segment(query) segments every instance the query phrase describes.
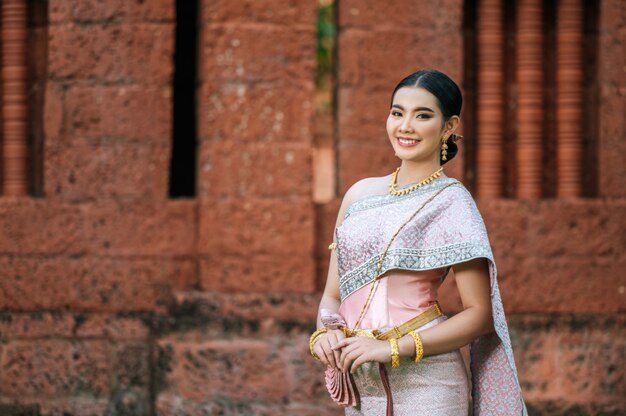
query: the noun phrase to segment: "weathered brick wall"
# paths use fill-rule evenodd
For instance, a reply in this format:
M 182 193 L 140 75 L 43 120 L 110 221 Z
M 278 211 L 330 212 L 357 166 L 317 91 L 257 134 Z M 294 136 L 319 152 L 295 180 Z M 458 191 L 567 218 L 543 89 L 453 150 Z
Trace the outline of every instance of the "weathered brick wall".
M 316 1 L 200 1 L 198 116 L 198 182 L 196 198 L 170 200 L 167 195 L 171 132 L 173 58 L 175 14 L 173 0 L 129 1 L 49 1 L 47 63 L 43 128 L 45 134 L 44 199 L 0 199 L 0 414 L 144 415 L 257 414 L 342 414 L 326 396 L 321 369 L 308 355 L 308 336 L 314 325 L 321 278 L 317 270 L 327 270 L 327 249 L 340 200 L 316 207 L 312 201 L 311 155 L 313 134 Z M 625 330 L 624 182 L 623 54 L 626 13 L 619 0 L 601 1 L 599 65 L 600 103 L 599 198 L 586 200 L 478 200 L 493 244 L 525 398 L 534 414 L 619 414 L 626 411 Z M 414 2 L 338 1 L 339 33 L 338 91 L 339 187 L 342 192 L 358 178 L 389 173 L 397 164 L 388 146 L 384 126 L 390 90 L 401 77 L 421 66 L 440 68 L 459 81 L 463 78 L 462 0 L 441 0 L 436 7 L 415 7 Z M 442 295 L 447 310 L 458 310 L 459 302 L 450 278 Z M 462 178 L 462 157 L 445 166 L 449 175 Z
M 521 382 L 529 409 L 535 414 L 618 414 L 626 411 L 625 347 L 626 279 L 621 272 L 626 266 L 624 231 L 626 224 L 624 192 L 624 93 L 626 86 L 622 52 L 625 40 L 626 11 L 620 1 L 604 0 L 600 6 L 599 33 L 599 157 L 598 175 L 600 186 L 599 195 L 596 199 L 526 201 L 480 199 L 478 204 L 487 226 L 498 266 L 500 288 L 507 313 Z M 340 189 L 345 190 L 360 177 L 389 174 L 398 164 L 390 149 L 384 128 L 391 88 L 404 76 L 420 67 L 439 68 L 460 82 L 463 78 L 462 41 L 462 0 L 439 1 L 436 7 L 416 7 L 415 2 L 401 1 L 392 3 L 344 0 L 339 3 L 339 68 L 338 103 L 340 164 L 339 169 Z M 331 238 L 338 204 L 337 200 L 333 208 L 322 211 L 324 241 L 318 244 L 318 254 L 327 261 L 324 243 Z M 461 306 L 452 277 L 442 288 L 442 302 L 447 310 L 458 310 Z M 458 157 L 446 165 L 448 175 L 463 179 L 462 158 Z

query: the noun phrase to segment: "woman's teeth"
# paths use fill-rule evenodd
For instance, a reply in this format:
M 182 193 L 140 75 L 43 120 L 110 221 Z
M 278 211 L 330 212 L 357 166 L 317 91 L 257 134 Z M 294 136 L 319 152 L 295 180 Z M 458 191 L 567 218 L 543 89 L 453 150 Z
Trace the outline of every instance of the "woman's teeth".
M 400 144 L 409 145 L 413 145 L 417 143 L 417 140 L 412 139 L 398 138 L 398 142 L 399 140 Z

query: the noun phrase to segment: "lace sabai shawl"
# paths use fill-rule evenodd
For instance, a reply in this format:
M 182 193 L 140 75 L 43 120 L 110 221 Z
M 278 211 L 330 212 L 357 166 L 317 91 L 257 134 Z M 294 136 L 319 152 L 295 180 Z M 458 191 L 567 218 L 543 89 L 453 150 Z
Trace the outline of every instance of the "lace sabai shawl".
M 495 332 L 478 338 L 470 344 L 470 348 L 474 415 L 527 415 L 520 388 L 507 325 L 497 281 L 496 267 L 484 222 L 471 195 L 461 183 L 451 178 L 440 178 L 404 196 L 381 195 L 366 197 L 355 202 L 347 208 L 343 222 L 336 230 L 340 291 L 342 301 L 356 291 L 391 269 L 412 270 L 416 271 L 447 267 L 476 258 L 487 258 L 489 265 L 492 311 Z M 384 259 L 380 274 L 376 276 L 378 264 L 387 245 L 396 231 L 427 199 L 441 189 L 439 194 L 422 209 L 398 234 L 391 245 Z

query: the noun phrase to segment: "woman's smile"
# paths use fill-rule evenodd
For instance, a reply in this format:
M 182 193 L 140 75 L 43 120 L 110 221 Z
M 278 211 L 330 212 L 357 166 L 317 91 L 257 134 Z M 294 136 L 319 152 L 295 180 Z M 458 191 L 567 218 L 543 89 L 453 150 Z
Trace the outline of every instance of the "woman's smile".
M 420 143 L 421 140 L 408 138 L 406 137 L 398 136 L 400 137 L 397 137 L 398 144 L 403 147 L 413 147 Z

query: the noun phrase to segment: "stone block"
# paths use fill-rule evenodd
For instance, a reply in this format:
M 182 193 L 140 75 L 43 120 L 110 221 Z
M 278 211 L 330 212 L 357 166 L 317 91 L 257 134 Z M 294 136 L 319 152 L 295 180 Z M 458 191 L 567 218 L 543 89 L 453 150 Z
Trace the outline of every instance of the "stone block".
M 626 383 L 622 373 L 617 369 L 624 368 L 624 319 L 603 315 L 558 315 L 536 314 L 515 316 L 509 319 L 514 348 L 520 379 L 526 400 L 530 403 L 561 402 L 567 407 L 578 405 L 588 409 L 613 408 L 624 410 L 624 403 L 619 403 L 620 392 L 626 391 Z M 582 414 L 597 414 L 591 412 Z
M 314 218 L 312 202 L 305 198 L 288 199 L 270 198 L 249 198 L 244 200 L 227 199 L 223 200 L 214 199 L 201 202 L 198 251 L 203 254 L 213 256 L 226 254 L 239 255 L 245 258 L 251 254 L 294 255 L 310 255 L 313 249 L 314 229 Z
M 393 156 L 393 152 L 386 129 L 386 124 L 389 113 L 391 93 L 397 81 L 387 83 L 386 88 L 372 88 L 368 85 L 357 88 L 347 87 L 340 87 L 338 91 L 338 113 L 339 145 L 343 146 L 347 143 L 355 145 L 388 145 L 389 153 Z
M 393 150 L 388 142 L 381 139 L 380 144 L 371 144 L 371 145 L 353 142 L 345 143 L 341 143 L 339 153 L 339 164 L 340 168 L 339 177 L 339 188 L 342 195 L 355 183 L 360 180 L 367 177 L 377 177 L 391 175 L 400 164 L 400 160 L 394 156 Z
M 169 145 L 171 140 L 172 106 L 172 92 L 170 87 L 148 88 L 134 85 L 128 86 L 119 86 L 76 86 L 66 91 L 65 96 L 65 136 L 67 140 L 76 140 L 106 138 L 120 138 L 165 146 Z
M 58 256 L 54 257 L 19 257 L 1 256 L 0 261 L 0 269 L 6 272 L 0 282 L 0 309 L 23 310 L 47 310 L 70 309 L 77 311 L 164 311 L 171 302 L 171 291 L 176 287 L 181 271 L 190 270 L 185 261 L 84 256 L 76 258 Z M 80 331 L 92 334 L 96 330 L 92 327 L 95 323 L 90 323 Z M 105 326 L 98 331 L 107 331 Z
M 46 150 L 47 156 L 45 162 L 45 193 L 51 198 L 71 202 L 84 202 L 103 199 L 142 200 L 163 200 L 168 194 L 168 176 L 171 149 L 168 145 L 156 146 L 147 144 L 135 143 L 106 138 L 85 142 L 76 142 L 65 145 L 47 145 Z
M 623 259 L 617 262 L 599 259 L 587 259 L 570 256 L 555 259 L 530 257 L 526 258 L 517 257 L 501 261 L 499 265 L 500 272 L 499 277 L 501 293 L 507 313 L 531 312 L 572 313 L 617 313 L 625 311 L 624 300 L 626 285 L 621 271 L 625 266 Z
M 528 255 L 530 250 L 529 241 L 532 237 L 529 232 L 530 228 L 530 223 L 536 214 L 537 208 L 535 203 L 529 203 L 519 200 L 493 199 L 482 198 L 476 201 L 487 230 L 497 265 L 501 261 L 510 258 L 517 260 L 517 256 L 523 257 Z
M 9 342 L 6 346 L 1 360 L 0 385 L 4 396 L 26 398 L 51 398 L 74 395 L 88 395 L 98 397 L 105 397 L 109 394 L 111 373 L 110 362 L 112 349 L 112 345 L 105 341 L 82 341 L 78 342 L 50 339 L 36 342 L 28 341 L 21 341 Z
M 70 337 L 76 325 L 75 317 L 70 313 L 39 312 L 23 313 L 4 311 L 0 313 L 0 339 L 4 340 L 15 339 L 35 339 L 49 337 Z
M 313 30 L 317 20 L 317 3 L 311 0 L 283 3 L 278 8 L 274 0 L 248 0 L 240 1 L 216 0 L 218 1 L 202 2 L 202 18 L 204 22 L 211 23 L 235 22 L 239 24 L 253 23 L 260 24 L 272 24 L 284 26 L 301 27 L 309 28 Z
M 167 392 L 174 393 L 183 399 L 199 403 L 218 401 L 222 398 L 231 401 L 267 401 L 271 402 L 287 400 L 289 389 L 287 383 L 275 381 L 285 379 L 287 370 L 276 346 L 265 341 L 234 338 L 228 340 L 192 341 L 165 339 L 159 340 L 159 348 L 171 351 L 170 360 L 166 376 Z M 243 384 L 247 388 L 240 388 Z
M 269 143 L 247 144 L 239 144 L 235 140 L 222 143 L 215 143 L 203 142 L 200 147 L 198 180 L 201 199 L 232 197 L 273 197 L 294 198 L 308 196 L 312 193 L 311 147 L 305 145 L 297 144 L 285 144 L 277 145 Z
M 529 223 L 529 229 L 533 233 L 528 237 L 529 249 L 529 254 L 537 256 L 554 258 L 566 255 L 583 257 L 588 256 L 608 257 L 618 259 L 620 247 L 626 247 L 626 236 L 623 231 L 626 224 L 626 217 L 615 214 L 626 210 L 626 202 L 622 201 L 584 200 L 547 200 L 538 204 L 536 214 Z
M 234 331 L 241 335 L 249 334 L 251 335 L 276 336 L 292 330 L 312 330 L 314 327 L 321 293 L 231 293 L 208 291 L 187 291 L 175 292 L 176 303 L 174 315 L 177 320 L 185 320 L 190 323 L 189 328 L 202 328 L 197 335 L 199 339 L 205 339 L 209 336 L 220 338 L 224 332 Z M 208 335 L 207 327 L 213 331 L 212 335 Z M 181 322 L 177 322 L 175 327 L 181 327 Z M 245 328 L 247 324 L 251 324 L 251 328 Z M 187 337 L 192 338 L 188 332 Z
M 352 44 L 356 43 L 362 45 L 358 53 L 349 52 L 348 58 L 357 62 L 346 62 L 347 76 L 342 75 L 342 65 L 339 66 L 339 80 L 350 79 L 355 73 L 355 65 L 358 66 L 358 76 L 359 86 L 372 90 L 387 90 L 389 97 L 398 82 L 406 76 L 420 69 L 437 68 L 461 84 L 461 73 L 460 69 L 462 60 L 461 49 L 462 37 L 458 35 L 451 34 L 447 28 L 443 33 L 431 28 L 421 30 L 397 28 L 387 28 L 370 30 L 346 29 L 340 34 L 339 41 L 340 45 L 344 42 L 342 37 L 348 37 L 345 43 Z M 351 30 L 356 30 L 357 34 L 350 34 Z M 438 45 L 435 49 L 429 46 L 434 44 Z M 341 48 L 338 56 L 341 63 Z M 379 40 L 385 38 L 385 43 Z M 385 105 L 389 102 L 387 98 Z
M 139 317 L 124 317 L 117 314 L 101 313 L 79 313 L 74 315 L 75 325 L 73 332 L 77 337 L 84 338 L 104 338 L 119 341 L 126 340 L 139 341 L 147 341 L 150 334 L 150 326 Z
M 139 318 L 130 318 L 117 316 L 109 313 L 96 313 L 52 311 L 20 312 L 5 311 L 0 313 L 0 339 L 7 340 L 22 339 L 37 340 L 43 338 L 103 338 L 115 340 L 147 340 L 149 333 L 149 327 Z
M 171 80 L 173 65 L 172 57 L 174 44 L 173 25 L 143 23 L 112 25 L 79 25 L 69 23 L 61 25 L 54 25 L 49 27 L 48 62 L 49 76 L 54 79 L 63 80 L 73 79 L 96 80 L 103 82 L 117 82 L 158 85 L 167 85 Z
M 113 356 L 113 370 L 114 379 L 113 383 L 120 396 L 126 395 L 135 388 L 143 388 L 147 390 L 150 386 L 151 380 L 151 361 L 150 346 L 146 343 L 127 343 L 119 346 L 116 350 Z
M 70 253 L 79 253 L 84 251 L 84 241 L 85 231 L 81 208 L 73 205 L 55 203 L 48 200 L 23 198 L 17 199 L 6 199 L 0 199 L 0 220 L 3 224 L 0 228 L 0 251 L 5 254 Z
M 304 30 L 278 26 L 269 26 L 241 25 L 234 23 L 227 24 L 213 24 L 205 26 L 202 31 L 199 54 L 200 58 L 200 73 L 204 77 L 226 81 L 267 81 L 288 80 L 298 82 L 312 79 L 315 69 L 315 42 L 314 27 Z
M 207 79 L 202 85 L 199 102 L 199 136 L 201 140 L 210 140 L 214 142 L 232 142 L 238 145 L 252 143 L 280 143 L 284 142 L 310 144 L 313 134 L 313 112 L 314 86 L 312 80 L 299 82 L 294 86 L 281 82 L 257 83 L 233 82 L 216 82 Z
M 443 36 L 460 30 L 462 22 L 463 2 L 459 0 L 448 0 L 438 1 L 435 5 L 427 6 L 407 0 L 396 1 L 389 3 L 370 1 L 349 0 L 338 3 L 339 24 L 343 27 L 348 28 L 356 27 L 365 29 L 388 28 L 401 28 L 414 29 L 415 31 L 434 30 L 440 31 Z
M 162 205 L 112 202 L 104 201 L 94 204 L 87 204 L 83 205 L 86 237 L 85 246 L 87 252 L 102 255 L 146 255 L 187 256 L 195 253 L 196 219 L 197 202 L 193 200 L 172 200 Z
M 255 292 L 264 293 L 297 292 L 311 293 L 316 289 L 315 282 L 315 272 L 313 260 L 309 254 L 270 255 L 221 256 L 217 255 L 201 259 L 200 265 L 201 285 L 203 289 L 230 292 Z
M 113 23 L 130 22 L 173 22 L 175 18 L 175 2 L 171 0 L 134 1 L 114 0 L 103 1 L 99 0 L 84 0 L 78 1 L 50 0 L 50 23 L 63 23 L 69 21 L 84 24 L 100 24 L 105 25 Z

